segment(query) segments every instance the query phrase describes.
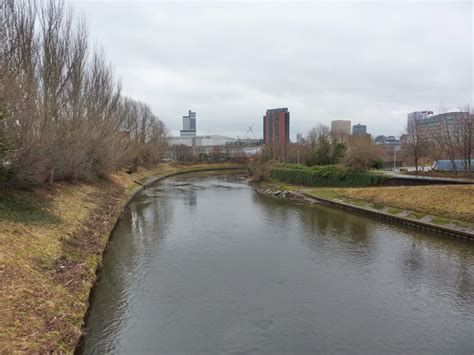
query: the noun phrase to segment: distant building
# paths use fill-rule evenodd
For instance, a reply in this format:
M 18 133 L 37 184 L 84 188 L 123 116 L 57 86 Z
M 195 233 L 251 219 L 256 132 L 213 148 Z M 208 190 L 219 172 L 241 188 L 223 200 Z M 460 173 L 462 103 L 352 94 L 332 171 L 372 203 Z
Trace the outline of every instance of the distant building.
M 181 144 L 194 147 L 195 146 L 215 146 L 224 145 L 235 142 L 238 140 L 233 138 L 219 135 L 205 135 L 201 136 L 186 136 L 172 137 L 168 138 L 168 143 L 171 145 L 179 145 Z
M 350 135 L 347 142 L 351 145 L 359 143 L 371 144 L 372 140 L 372 138 L 370 134 L 364 133 L 366 134 L 356 134 Z
M 359 124 L 352 126 L 352 134 L 355 135 L 363 135 L 367 134 L 367 126 L 365 125 Z
M 300 144 L 304 143 L 305 140 L 304 139 L 303 134 L 299 133 L 297 133 L 296 138 L 296 142 Z
M 422 115 L 413 115 L 416 113 L 409 113 L 407 117 L 407 126 L 408 140 L 410 140 L 413 135 L 412 131 L 416 128 L 416 133 L 419 139 L 426 141 L 431 141 L 435 140 L 437 136 L 447 128 L 451 130 L 455 127 L 457 123 L 467 116 L 469 116 L 469 112 L 449 112 L 434 115 L 432 111 L 426 111 L 430 114 Z
M 287 108 L 278 108 L 276 109 L 268 109 L 263 117 L 263 125 L 264 143 L 270 145 L 285 145 L 289 144 L 290 140 L 289 138 L 290 134 L 290 114 Z
M 218 135 L 204 135 L 200 136 L 187 136 L 171 137 L 167 139 L 170 146 L 185 145 L 192 148 L 193 155 L 205 154 L 209 155 L 214 150 L 218 149 L 223 155 L 230 156 L 240 155 L 251 156 L 258 155 L 261 151 L 261 147 L 257 145 L 248 145 L 240 144 L 243 142 L 234 138 Z
M 334 141 L 345 142 L 343 143 L 348 142 L 351 132 L 351 121 L 349 120 L 333 120 L 335 121 L 331 121 L 331 137 Z
M 188 112 L 188 116 L 183 116 L 183 128 L 180 132 L 180 136 L 185 137 L 191 137 L 196 136 L 196 112 L 189 110 Z
M 375 144 L 384 144 L 386 139 L 386 136 L 382 135 L 376 136 L 374 140 Z
M 400 137 L 400 144 L 403 146 L 407 144 L 408 142 L 408 134 L 402 134 Z
M 380 135 L 376 137 L 374 141 L 376 145 L 385 145 L 383 144 L 390 145 L 399 145 L 401 141 L 394 136 L 390 136 Z
M 416 122 L 424 119 L 431 115 L 433 115 L 433 111 L 430 111 L 427 110 L 423 111 L 417 111 L 409 113 L 408 112 L 407 119 L 407 126 L 410 127 L 413 122 Z
M 384 161 L 384 166 L 387 168 L 392 168 L 401 167 L 403 163 L 402 155 L 398 154 L 401 148 L 401 143 L 399 138 L 393 136 L 378 135 L 374 141 L 377 146 L 378 151 L 380 156 Z

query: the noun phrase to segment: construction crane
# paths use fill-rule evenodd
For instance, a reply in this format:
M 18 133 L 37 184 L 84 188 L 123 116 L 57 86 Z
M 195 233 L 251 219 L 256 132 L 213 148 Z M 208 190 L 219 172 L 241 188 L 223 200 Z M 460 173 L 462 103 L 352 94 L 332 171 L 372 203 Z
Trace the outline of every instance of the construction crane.
M 243 137 L 244 139 L 256 139 L 256 136 L 253 130 L 252 126 L 249 126 L 247 131 Z M 253 136 L 253 138 L 250 136 L 250 132 Z

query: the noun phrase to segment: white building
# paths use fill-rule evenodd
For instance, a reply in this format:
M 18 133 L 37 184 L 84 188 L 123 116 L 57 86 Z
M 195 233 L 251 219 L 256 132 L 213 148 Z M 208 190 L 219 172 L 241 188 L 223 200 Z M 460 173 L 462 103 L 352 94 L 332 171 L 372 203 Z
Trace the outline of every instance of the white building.
M 219 135 L 205 135 L 201 136 L 190 136 L 170 137 L 167 142 L 171 145 L 177 145 L 182 144 L 193 147 L 199 147 L 220 146 L 224 146 L 229 143 L 235 143 L 237 140 L 233 138 Z
M 201 153 L 210 154 L 212 150 L 218 147 L 222 154 L 226 154 L 228 156 L 240 156 L 238 155 L 252 156 L 261 154 L 261 146 L 251 146 L 239 145 L 239 140 L 233 138 L 220 135 L 205 135 L 201 136 L 186 136 L 172 137 L 168 138 L 168 142 L 171 146 L 176 145 L 185 145 L 193 148 L 194 153 L 197 154 Z

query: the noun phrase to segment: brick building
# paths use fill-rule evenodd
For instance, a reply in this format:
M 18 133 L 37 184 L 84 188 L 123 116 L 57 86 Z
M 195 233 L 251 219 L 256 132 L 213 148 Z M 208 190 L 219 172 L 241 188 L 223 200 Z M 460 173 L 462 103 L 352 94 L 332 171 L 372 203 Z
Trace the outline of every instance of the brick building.
M 268 109 L 263 117 L 263 129 L 264 143 L 268 145 L 286 145 L 290 143 L 289 134 L 290 114 L 287 108 L 278 108 L 276 109 Z

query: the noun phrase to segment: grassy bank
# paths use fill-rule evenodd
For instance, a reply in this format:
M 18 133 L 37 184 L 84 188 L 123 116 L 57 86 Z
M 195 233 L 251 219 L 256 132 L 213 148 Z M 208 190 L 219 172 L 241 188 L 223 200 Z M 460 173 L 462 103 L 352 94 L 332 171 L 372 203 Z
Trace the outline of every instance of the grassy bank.
M 5 354 L 17 351 L 28 352 L 72 351 L 79 337 L 91 287 L 95 279 L 95 273 L 110 232 L 125 203 L 137 188 L 151 176 L 162 176 L 184 170 L 236 166 L 231 164 L 172 165 L 163 164 L 153 170 L 140 170 L 134 174 L 116 173 L 107 180 L 78 184 L 58 183 L 47 189 L 38 189 L 32 192 L 18 191 L 0 192 L 0 348 Z
M 445 226 L 451 225 L 458 228 L 474 228 L 474 185 L 440 185 L 418 186 L 384 187 L 350 188 L 311 188 L 285 183 L 275 180 L 271 180 L 264 183 L 269 187 L 280 190 L 302 191 L 309 195 L 346 203 L 361 207 L 371 208 L 391 214 L 428 222 Z
M 474 185 L 431 185 L 427 186 L 413 186 L 391 187 L 366 188 L 362 189 L 338 189 L 333 192 L 343 197 L 366 201 L 375 204 L 385 205 L 401 209 L 407 209 L 417 211 L 421 213 L 442 217 L 446 217 L 470 222 L 474 222 Z

